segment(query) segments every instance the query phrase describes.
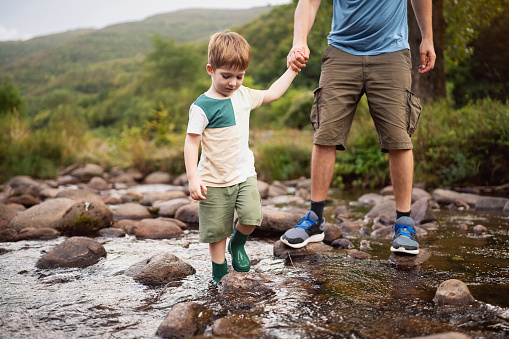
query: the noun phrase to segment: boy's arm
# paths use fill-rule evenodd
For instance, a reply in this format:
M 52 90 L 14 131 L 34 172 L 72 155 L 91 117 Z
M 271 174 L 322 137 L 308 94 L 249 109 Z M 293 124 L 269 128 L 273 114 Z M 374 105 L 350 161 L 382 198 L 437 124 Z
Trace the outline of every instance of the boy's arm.
M 293 71 L 290 67 L 280 78 L 273 83 L 269 89 L 264 91 L 264 96 L 262 104 L 266 104 L 274 101 L 280 98 L 286 91 L 298 73 L 297 71 Z
M 184 151 L 185 165 L 189 183 L 189 189 L 191 198 L 195 200 L 206 200 L 205 196 L 203 196 L 202 191 L 206 194 L 208 189 L 198 175 L 197 167 L 198 159 L 198 155 L 201 137 L 199 134 L 187 134 L 185 142 Z

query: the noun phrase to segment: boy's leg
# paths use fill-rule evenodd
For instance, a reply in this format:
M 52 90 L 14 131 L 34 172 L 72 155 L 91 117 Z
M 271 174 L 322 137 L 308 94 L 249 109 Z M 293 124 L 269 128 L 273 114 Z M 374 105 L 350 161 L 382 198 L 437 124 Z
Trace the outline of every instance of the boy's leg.
M 227 262 L 225 258 L 226 239 L 221 240 L 221 241 L 209 244 L 209 250 L 211 255 L 212 263 L 212 278 L 215 283 L 217 283 L 221 280 L 223 276 L 227 274 Z
M 237 223 L 234 227 L 233 234 L 228 245 L 228 250 L 232 257 L 232 265 L 234 269 L 239 272 L 248 272 L 251 266 L 249 257 L 245 251 L 245 247 L 244 247 L 249 235 L 253 232 L 256 226 L 252 225 L 245 225 Z

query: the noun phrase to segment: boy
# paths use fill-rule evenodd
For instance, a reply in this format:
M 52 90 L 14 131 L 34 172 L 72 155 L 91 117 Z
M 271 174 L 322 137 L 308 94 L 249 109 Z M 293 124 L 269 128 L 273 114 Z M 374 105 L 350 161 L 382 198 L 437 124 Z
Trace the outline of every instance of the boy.
M 261 222 L 262 218 L 261 200 L 257 187 L 257 180 L 254 164 L 254 157 L 248 145 L 249 135 L 249 116 L 251 110 L 280 98 L 286 91 L 298 72 L 289 69 L 265 91 L 246 88 L 242 85 L 250 57 L 250 46 L 242 36 L 233 32 L 220 32 L 213 35 L 209 43 L 207 71 L 211 78 L 212 86 L 191 105 L 184 151 L 186 170 L 188 176 L 190 196 L 195 200 L 199 200 L 199 241 L 208 243 L 211 256 L 213 281 L 217 283 L 227 272 L 227 262 L 225 257 L 226 237 L 232 236 L 227 248 L 232 257 L 232 266 L 236 271 L 245 272 L 250 271 L 250 261 L 243 247 L 248 237 Z M 201 141 L 202 149 L 201 157 L 197 168 L 199 146 Z M 238 222 L 232 226 L 235 209 L 238 215 Z

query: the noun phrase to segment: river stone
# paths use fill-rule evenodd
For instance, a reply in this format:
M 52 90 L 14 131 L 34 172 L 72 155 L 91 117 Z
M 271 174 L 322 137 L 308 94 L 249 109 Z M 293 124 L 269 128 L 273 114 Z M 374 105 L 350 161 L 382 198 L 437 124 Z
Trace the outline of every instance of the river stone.
M 106 180 L 101 177 L 96 177 L 93 177 L 88 184 L 88 188 L 89 187 L 93 189 L 101 191 L 110 189 L 110 186 Z
M 509 202 L 508 200 L 504 206 L 503 211 L 503 212 L 507 214 L 509 214 Z
M 132 266 L 125 274 L 128 275 L 132 275 L 133 279 L 141 283 L 148 284 L 165 284 L 172 281 L 180 280 L 186 276 L 197 273 L 193 267 L 171 253 L 166 252 L 164 253 L 156 254 L 150 258 Z
M 309 243 L 304 247 L 297 249 L 289 247 L 279 240 L 274 243 L 273 249 L 273 253 L 275 257 L 283 259 L 291 258 L 292 260 L 298 258 L 310 258 L 322 256 L 332 254 L 334 249 L 332 247 L 321 242 L 319 243 Z
M 106 204 L 100 198 L 89 201 L 76 202 L 71 208 L 66 211 L 66 213 L 62 219 L 61 231 L 65 234 L 70 235 L 83 235 L 92 234 L 103 228 L 106 228 L 111 226 L 113 222 L 113 214 Z
M 151 215 L 147 208 L 137 203 L 128 203 L 117 206 L 119 207 L 114 213 L 114 217 L 119 220 L 123 219 L 138 220 L 144 219 L 151 218 Z
M 399 268 L 412 268 L 417 266 L 425 262 L 431 257 L 431 253 L 426 249 L 420 247 L 418 255 L 414 255 L 396 252 L 391 253 L 389 258 L 389 262 L 395 265 Z
M 169 220 L 157 219 L 144 219 L 140 221 L 140 222 L 135 233 L 136 238 L 143 239 L 166 239 L 175 238 L 179 236 L 183 233 L 182 229 L 176 223 Z
M 436 220 L 435 216 L 432 209 L 429 198 L 423 197 L 411 204 L 411 217 L 417 225 L 423 223 L 430 222 Z
M 123 219 L 121 220 L 117 220 L 112 226 L 112 227 L 119 228 L 123 229 L 126 233 L 130 235 L 134 235 L 136 231 L 140 221 L 136 220 Z
M 111 196 L 106 196 L 102 198 L 105 204 L 110 205 L 119 205 L 123 203 L 123 200 L 119 197 L 113 196 L 109 195 Z
M 25 228 L 46 228 L 61 229 L 63 222 L 63 218 L 67 212 L 75 203 L 75 201 L 67 198 L 54 198 L 46 201 L 38 205 L 32 207 L 14 217 L 9 224 L 9 228 L 19 231 Z
M 371 258 L 371 255 L 365 252 L 356 249 L 352 249 L 348 251 L 348 256 L 352 258 L 357 259 L 363 260 Z
M 175 214 L 175 219 L 177 219 L 187 224 L 188 225 L 194 226 L 198 226 L 199 222 L 199 204 L 196 202 L 192 202 L 192 203 L 182 206 L 178 208 Z
M 266 199 L 268 197 L 268 193 L 270 185 L 268 183 L 258 180 L 257 183 L 257 187 L 259 192 L 262 199 Z
M 42 200 L 56 198 L 57 194 L 61 191 L 61 189 L 55 188 L 44 188 L 40 191 L 39 195 Z
M 9 224 L 14 217 L 16 217 L 18 213 L 17 212 L 6 205 L 2 204 L 0 204 L 0 230 L 2 230 L 7 229 Z
M 338 226 L 340 230 L 344 233 L 358 233 L 362 226 L 357 222 L 345 219 L 341 222 L 340 222 Z
M 12 229 L 3 229 L 5 230 L 0 230 L 0 242 L 11 242 L 16 241 L 16 236 L 17 238 L 18 233 L 16 230 Z
M 89 191 L 88 191 L 81 189 L 69 189 L 61 191 L 57 194 L 56 198 L 66 198 L 74 200 L 76 202 L 99 202 L 97 203 L 103 202 L 102 198 L 98 195 Z
M 435 304 L 442 305 L 449 305 L 462 306 L 471 304 L 475 302 L 474 298 L 471 294 L 466 284 L 459 280 L 455 279 L 451 279 L 441 283 L 436 292 L 435 296 L 433 300 Z
M 459 193 L 451 190 L 439 189 L 440 188 L 433 190 L 432 196 L 433 200 L 434 200 L 441 205 L 448 205 L 455 202 L 456 199 L 464 201 L 471 206 L 475 206 L 477 201 L 480 197 L 479 195 L 475 194 L 463 193 Z
M 140 204 L 147 206 L 151 206 L 155 202 L 160 200 L 163 201 L 168 201 L 174 199 L 182 198 L 186 198 L 187 196 L 183 191 L 177 190 L 173 190 L 175 191 L 169 191 L 162 193 L 146 193 L 140 201 Z
M 40 183 L 32 178 L 28 176 L 13 176 L 8 182 L 8 186 L 9 186 L 14 189 L 23 186 L 31 188 L 34 188 L 38 190 Z
M 474 225 L 473 231 L 475 236 L 481 236 L 487 233 L 488 231 L 488 230 L 485 226 L 481 225 L 476 225 L 475 227 Z
M 176 213 L 176 212 L 180 207 L 191 203 L 191 202 L 187 197 L 185 198 L 180 198 L 174 199 L 167 201 L 157 201 L 152 205 L 155 207 L 159 208 L 158 214 L 159 216 L 168 217 L 174 217 Z
M 72 185 L 78 184 L 80 181 L 79 179 L 70 175 L 66 175 L 57 178 L 57 182 L 59 186 L 63 186 Z
M 342 232 L 338 226 L 333 224 L 327 223 L 325 223 L 324 228 L 324 238 L 323 242 L 330 245 L 331 244 L 337 239 L 342 238 L 343 235 Z
M 144 179 L 144 183 L 147 184 L 168 184 L 171 182 L 171 178 L 169 174 L 166 172 L 157 171 L 159 172 L 154 172 L 150 174 Z
M 215 335 L 231 337 L 250 338 L 260 338 L 263 330 L 263 320 L 258 316 L 250 314 L 231 314 L 216 320 L 212 325 L 212 333 Z
M 471 339 L 471 337 L 465 334 L 458 332 L 444 332 L 446 333 L 432 334 L 434 335 L 415 337 L 409 339 Z
M 172 184 L 176 186 L 184 186 L 188 185 L 188 180 L 187 173 L 183 173 L 172 180 Z
M 340 250 L 345 249 L 349 249 L 354 248 L 354 246 L 352 242 L 350 240 L 346 239 L 337 239 L 331 244 L 334 249 Z
M 268 197 L 274 197 L 278 196 L 285 195 L 288 193 L 288 190 L 286 186 L 282 183 L 276 180 L 277 181 L 271 182 L 273 183 L 269 186 L 268 193 Z
M 45 269 L 67 267 L 76 267 L 80 268 L 92 265 L 98 262 L 101 257 L 106 257 L 106 251 L 102 245 L 97 241 L 93 239 L 85 237 L 71 237 L 55 247 L 51 251 L 44 255 L 37 261 L 36 268 Z
M 40 203 L 39 199 L 31 195 L 27 194 L 22 194 L 24 195 L 15 196 L 11 196 L 8 198 L 6 203 L 13 203 L 20 204 L 28 208 L 36 205 Z
M 163 338 L 186 338 L 195 336 L 203 333 L 206 327 L 210 321 L 213 315 L 213 312 L 202 305 L 195 302 L 183 302 L 172 307 L 161 324 L 160 325 L 157 330 L 156 335 Z
M 102 177 L 104 173 L 104 169 L 100 166 L 95 164 L 86 164 L 84 167 L 78 168 L 74 170 L 69 174 L 74 177 L 75 177 L 81 181 L 82 182 L 87 182 L 91 180 L 93 177 L 99 176 L 97 177 Z
M 126 235 L 126 231 L 124 229 L 120 228 L 108 227 L 110 228 L 106 228 L 99 230 L 98 234 L 101 236 L 105 237 L 109 237 L 113 238 L 118 237 L 123 237 Z
M 371 235 L 372 238 L 383 239 L 393 239 L 395 233 L 393 228 L 391 227 L 393 226 L 387 226 L 385 227 L 379 228 L 372 232 Z M 418 226 L 415 226 L 414 229 L 418 238 L 422 237 L 427 236 L 428 232 L 424 229 Z
M 373 205 L 374 206 L 380 202 L 384 199 L 383 195 L 375 193 L 367 193 L 358 198 L 358 202 L 362 203 L 363 204 Z
M 350 208 L 348 206 L 342 205 L 337 207 L 336 208 L 334 212 L 334 216 L 336 220 L 341 220 L 348 219 L 352 217 L 352 213 Z
M 52 228 L 26 228 L 22 229 L 16 237 L 15 241 L 28 240 L 46 240 L 58 238 L 60 236 L 60 232 Z
M 380 222 L 387 225 L 390 224 L 394 224 L 396 219 L 396 205 L 395 200 L 391 199 L 384 199 L 378 203 L 367 213 L 367 217 L 373 220 L 379 218 Z
M 285 211 L 279 209 L 271 208 L 263 208 L 263 217 L 261 225 L 256 231 L 261 231 L 260 232 L 278 235 L 282 235 L 285 231 L 294 227 L 297 223 L 301 221 L 302 215 Z
M 509 202 L 509 199 L 505 198 L 497 197 L 488 197 L 480 196 L 475 205 L 475 210 L 478 211 L 503 211 L 504 207 L 507 202 Z

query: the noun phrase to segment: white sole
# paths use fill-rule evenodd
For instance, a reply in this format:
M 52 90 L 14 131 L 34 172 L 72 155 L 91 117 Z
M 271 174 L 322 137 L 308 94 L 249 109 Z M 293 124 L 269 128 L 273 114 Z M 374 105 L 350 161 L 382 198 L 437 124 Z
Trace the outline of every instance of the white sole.
M 402 246 L 399 248 L 395 248 L 391 246 L 390 250 L 392 251 L 390 252 L 403 253 L 411 254 L 415 255 L 419 254 L 419 249 L 413 250 L 407 250 Z
M 308 238 L 303 242 L 302 243 L 294 244 L 289 243 L 285 238 L 284 240 L 281 236 L 280 240 L 286 245 L 290 247 L 298 249 L 299 248 L 301 248 L 307 245 L 308 243 L 313 242 L 322 242 L 324 238 L 324 233 L 320 233 L 312 236 Z

